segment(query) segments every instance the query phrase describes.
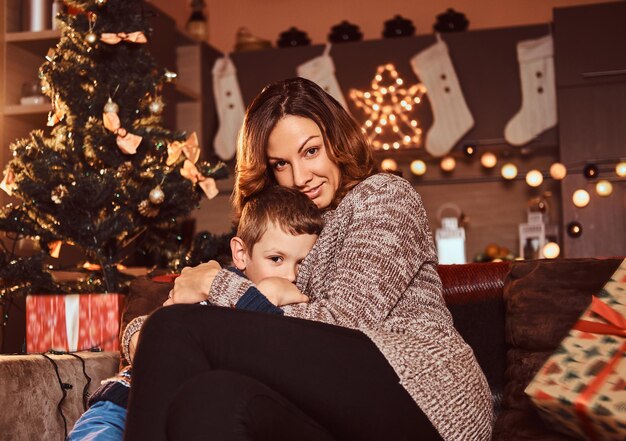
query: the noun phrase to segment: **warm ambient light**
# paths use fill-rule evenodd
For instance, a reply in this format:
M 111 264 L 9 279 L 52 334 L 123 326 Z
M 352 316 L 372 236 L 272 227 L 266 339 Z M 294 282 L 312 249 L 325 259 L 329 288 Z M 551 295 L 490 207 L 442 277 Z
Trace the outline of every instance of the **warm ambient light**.
M 501 170 L 501 174 L 504 179 L 511 180 L 516 178 L 518 173 L 517 167 L 513 164 L 511 163 L 507 163 L 502 166 Z
M 622 177 L 626 177 L 626 161 L 622 161 L 617 164 L 615 170 L 617 176 Z
M 567 174 L 567 169 L 564 164 L 557 162 L 551 165 L 549 172 L 551 176 L 554 180 L 561 180 L 565 178 Z
M 389 158 L 385 159 L 381 162 L 381 168 L 386 171 L 396 171 L 398 167 L 398 166 L 397 162 L 393 159 Z
M 537 187 L 541 185 L 543 182 L 543 176 L 541 172 L 537 170 L 530 170 L 526 175 L 526 182 L 529 186 L 533 187 Z
M 549 242 L 544 245 L 542 252 L 545 259 L 553 259 L 559 256 L 560 252 L 560 248 L 558 244 L 554 242 Z
M 581 208 L 586 207 L 589 203 L 590 199 L 590 195 L 587 191 L 583 189 L 579 189 L 574 192 L 573 195 L 572 199 L 575 206 Z
M 447 156 L 449 157 L 445 157 L 441 160 L 440 165 L 441 169 L 446 172 L 450 172 L 454 170 L 456 166 L 456 162 L 454 158 Z
M 427 169 L 425 162 L 421 160 L 415 160 L 411 162 L 410 167 L 412 173 L 417 176 L 421 176 L 425 174 Z
M 497 163 L 497 158 L 494 153 L 489 152 L 485 152 L 481 157 L 481 164 L 486 168 L 494 168 Z
M 612 194 L 613 188 L 612 183 L 607 180 L 599 180 L 596 184 L 596 191 L 599 196 L 607 197 L 608 196 Z
M 378 66 L 376 74 L 371 84 L 371 90 L 367 91 L 351 89 L 349 95 L 356 107 L 362 110 L 366 118 L 362 130 L 369 138 L 375 150 L 384 150 L 416 147 L 420 145 L 422 132 L 418 120 L 411 115 L 415 105 L 419 105 L 426 90 L 423 84 L 416 84 L 409 87 L 405 86 L 396 69 L 392 64 Z

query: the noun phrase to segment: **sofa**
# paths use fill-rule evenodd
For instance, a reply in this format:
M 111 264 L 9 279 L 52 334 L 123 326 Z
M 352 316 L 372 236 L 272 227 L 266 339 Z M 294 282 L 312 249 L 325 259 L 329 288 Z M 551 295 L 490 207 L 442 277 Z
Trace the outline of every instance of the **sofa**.
M 545 425 L 523 392 L 524 388 L 567 333 L 590 302 L 593 294 L 599 291 L 620 264 L 621 258 L 605 259 L 565 259 L 440 265 L 438 270 L 442 280 L 444 297 L 453 317 L 455 326 L 475 352 L 478 361 L 485 373 L 492 393 L 496 418 L 493 440 L 567 441 L 573 439 Z M 63 440 L 64 423 L 57 409 L 60 395 L 58 378 L 48 361 L 37 355 L 23 356 L 21 371 L 8 368 L 12 356 L 0 356 L 0 407 L 6 411 L 0 413 L 0 440 L 33 440 L 33 431 L 37 429 L 37 439 Z M 122 327 L 136 316 L 150 312 L 161 305 L 171 287 L 171 280 L 138 278 L 132 284 L 122 316 Z M 75 385 L 65 401 L 73 410 L 64 414 L 67 427 L 71 428 L 79 414 L 76 410 L 82 408 L 82 395 L 75 392 L 86 382 L 78 360 L 67 360 L 71 366 L 62 375 L 65 382 Z M 115 373 L 118 359 L 116 354 L 91 354 L 92 386 L 100 379 Z M 26 368 L 30 356 L 33 369 Z

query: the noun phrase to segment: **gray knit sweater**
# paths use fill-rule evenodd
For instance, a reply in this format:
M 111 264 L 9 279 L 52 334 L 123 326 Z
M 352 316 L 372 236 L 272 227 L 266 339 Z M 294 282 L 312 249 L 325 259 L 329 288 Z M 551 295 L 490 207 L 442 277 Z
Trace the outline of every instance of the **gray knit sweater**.
M 346 195 L 337 209 L 326 213 L 326 224 L 317 242 L 300 267 L 297 284 L 300 290 L 311 298 L 311 303 L 283 306 L 285 315 L 323 322 L 361 330 L 375 343 L 399 376 L 402 384 L 446 440 L 490 440 L 492 427 L 492 405 L 489 387 L 471 349 L 455 330 L 451 316 L 445 305 L 441 292 L 441 283 L 436 271 L 437 259 L 425 212 L 420 197 L 407 181 L 389 174 L 377 174 L 361 182 Z M 208 301 L 220 306 L 233 306 L 253 283 L 229 271 L 221 270 L 213 281 Z

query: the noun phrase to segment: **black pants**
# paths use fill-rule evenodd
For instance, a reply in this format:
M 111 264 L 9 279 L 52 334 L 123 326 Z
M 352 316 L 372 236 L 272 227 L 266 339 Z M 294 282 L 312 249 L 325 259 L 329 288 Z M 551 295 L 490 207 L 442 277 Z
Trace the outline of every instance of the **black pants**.
M 441 439 L 427 418 L 400 384 L 396 373 L 369 338 L 361 332 L 311 321 L 231 309 L 192 305 L 176 305 L 156 311 L 146 323 L 142 331 L 135 360 L 125 440 L 218 440 L 325 440 L 437 440 Z

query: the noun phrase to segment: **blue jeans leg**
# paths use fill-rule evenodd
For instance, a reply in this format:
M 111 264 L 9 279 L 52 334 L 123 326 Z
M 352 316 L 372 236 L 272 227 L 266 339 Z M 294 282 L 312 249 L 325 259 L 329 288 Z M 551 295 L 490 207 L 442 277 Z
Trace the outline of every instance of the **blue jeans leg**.
M 122 441 L 126 418 L 127 409 L 108 401 L 99 401 L 89 408 L 77 421 L 74 427 L 68 436 L 67 441 Z

